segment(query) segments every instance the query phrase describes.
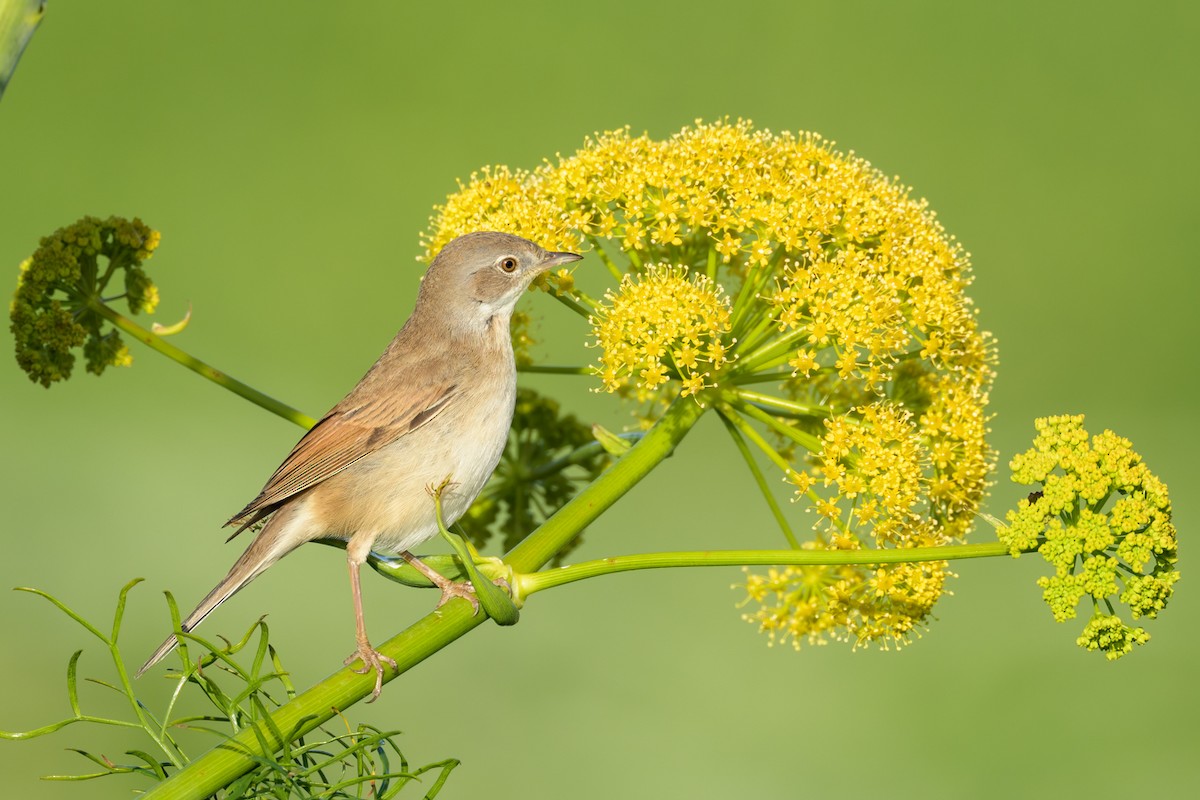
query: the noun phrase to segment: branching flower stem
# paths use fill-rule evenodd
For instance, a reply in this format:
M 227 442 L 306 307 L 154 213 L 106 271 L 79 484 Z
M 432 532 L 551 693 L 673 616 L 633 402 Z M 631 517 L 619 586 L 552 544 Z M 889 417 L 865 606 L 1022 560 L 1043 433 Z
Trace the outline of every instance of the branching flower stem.
M 778 362 L 781 357 L 785 356 L 783 363 L 790 359 L 795 346 L 809 335 L 805 328 L 797 328 L 777 338 L 773 339 L 745 354 L 744 358 L 740 358 L 736 366 L 735 372 L 741 375 L 746 375 L 762 371 L 769 362 Z
M 811 452 L 818 453 L 822 450 L 821 440 L 813 435 L 790 426 L 764 411 L 756 405 L 741 400 L 737 395 L 733 395 L 731 399 L 734 406 L 743 413 L 765 424 L 786 438 L 790 439 Z
M 117 328 L 162 354 L 213 382 L 276 415 L 307 429 L 316 424 L 316 420 L 285 404 L 266 395 L 187 353 L 156 334 L 144 328 L 94 297 L 88 301 L 89 308 L 105 318 Z

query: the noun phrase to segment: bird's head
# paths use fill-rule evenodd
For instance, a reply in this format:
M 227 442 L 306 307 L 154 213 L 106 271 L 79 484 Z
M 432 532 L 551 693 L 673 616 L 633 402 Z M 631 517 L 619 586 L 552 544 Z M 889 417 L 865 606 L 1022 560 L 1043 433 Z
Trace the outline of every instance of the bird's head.
M 439 313 L 452 315 L 453 321 L 471 327 L 481 325 L 486 327 L 501 321 L 506 328 L 518 299 L 538 275 L 557 266 L 579 260 L 581 256 L 573 253 L 547 251 L 530 241 L 512 234 L 486 231 L 466 234 L 447 243 L 434 259 L 423 279 L 418 300 L 418 308 L 437 309 Z

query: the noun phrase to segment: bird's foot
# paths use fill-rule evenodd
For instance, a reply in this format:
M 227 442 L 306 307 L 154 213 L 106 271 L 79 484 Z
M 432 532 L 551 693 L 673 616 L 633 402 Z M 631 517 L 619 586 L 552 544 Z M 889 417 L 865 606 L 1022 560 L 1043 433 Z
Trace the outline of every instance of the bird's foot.
M 474 615 L 478 613 L 480 604 L 474 588 L 470 581 L 452 581 L 441 575 L 409 552 L 405 551 L 401 553 L 402 558 L 421 573 L 440 590 L 441 596 L 435 608 L 440 608 L 452 599 L 460 597 L 466 599 L 471 603 Z
M 375 685 L 371 697 L 367 702 L 374 702 L 381 695 L 384 672 L 384 664 L 390 665 L 393 670 L 398 672 L 398 666 L 396 661 L 374 649 L 369 642 L 364 640 L 359 642 L 356 651 L 343 662 L 347 667 L 357 660 L 361 660 L 362 664 L 361 668 L 350 667 L 352 671 L 358 674 L 365 674 L 374 669 L 376 676 Z
M 438 587 L 442 593 L 436 608 L 440 608 L 451 600 L 460 597 L 469 601 L 473 610 L 473 614 L 478 614 L 480 605 L 474 586 L 470 581 L 450 581 L 443 578 Z
M 473 614 L 478 614 L 481 605 L 472 581 L 462 581 L 456 582 L 443 579 L 444 582 L 439 584 L 441 595 L 436 607 L 439 608 L 450 600 L 460 597 L 469 601 L 473 609 Z M 497 578 L 491 582 L 502 589 L 511 597 L 512 591 L 510 584 L 503 578 Z

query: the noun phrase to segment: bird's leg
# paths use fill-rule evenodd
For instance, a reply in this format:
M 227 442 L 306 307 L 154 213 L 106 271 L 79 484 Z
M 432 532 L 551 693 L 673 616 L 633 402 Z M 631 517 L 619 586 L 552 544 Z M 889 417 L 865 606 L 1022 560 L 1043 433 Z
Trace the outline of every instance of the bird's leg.
M 395 660 L 379 652 L 372 647 L 367 635 L 363 610 L 360 583 L 360 572 L 361 562 L 356 562 L 353 556 L 349 556 L 348 561 L 356 622 L 356 630 L 357 650 L 343 662 L 348 666 L 357 659 L 361 659 L 363 667 L 356 669 L 351 667 L 352 671 L 362 675 L 374 669 L 376 676 L 375 685 L 371 698 L 366 702 L 374 702 L 381 694 L 385 662 L 398 672 L 398 666 Z
M 454 597 L 461 597 L 468 600 L 472 605 L 473 613 L 477 614 L 479 610 L 479 602 L 474 589 L 470 581 L 454 582 L 439 574 L 408 551 L 404 551 L 399 554 L 405 561 L 431 581 L 441 592 L 441 597 L 437 605 L 438 609 Z

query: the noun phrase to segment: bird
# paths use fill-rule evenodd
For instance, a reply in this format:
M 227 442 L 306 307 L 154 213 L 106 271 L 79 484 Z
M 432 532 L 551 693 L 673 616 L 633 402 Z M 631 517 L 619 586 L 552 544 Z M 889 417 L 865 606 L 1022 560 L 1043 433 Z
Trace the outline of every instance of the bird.
M 443 591 L 439 606 L 454 596 L 468 596 L 470 589 L 445 579 L 413 556 L 410 550 L 438 533 L 438 525 L 430 488 L 445 484 L 441 497 L 444 523 L 450 526 L 465 513 L 492 474 L 507 444 L 516 397 L 516 371 L 509 324 L 517 302 L 538 274 L 581 258 L 577 253 L 548 251 L 523 237 L 485 230 L 459 236 L 443 246 L 421 280 L 413 313 L 360 382 L 302 437 L 255 498 L 225 524 L 237 528 L 230 538 L 262 522 L 257 535 L 221 581 L 182 622 L 181 631 L 188 632 L 266 569 L 303 543 L 320 539 L 345 540 L 356 626 L 356 650 L 344 663 L 360 674 L 375 671 L 374 701 L 382 690 L 385 663 L 396 670 L 396 662 L 371 646 L 364 621 L 359 570 L 373 549 L 397 552 Z M 141 675 L 176 648 L 178 638 L 172 633 L 136 673 Z

